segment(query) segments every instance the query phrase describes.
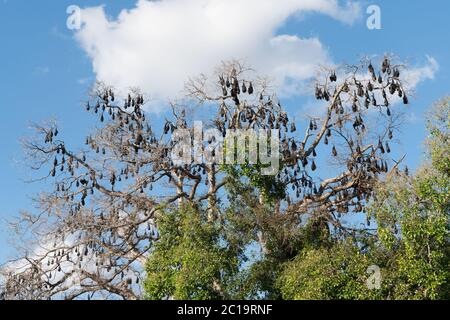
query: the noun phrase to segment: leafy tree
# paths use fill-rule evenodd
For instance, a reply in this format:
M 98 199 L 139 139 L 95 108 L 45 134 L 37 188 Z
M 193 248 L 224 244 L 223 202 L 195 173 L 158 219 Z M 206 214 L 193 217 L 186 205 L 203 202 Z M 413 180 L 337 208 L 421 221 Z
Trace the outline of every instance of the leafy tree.
M 392 275 L 395 279 L 392 284 L 393 297 L 398 298 L 427 299 L 448 299 L 450 295 L 448 284 L 450 273 L 449 239 L 450 189 L 450 127 L 449 98 L 436 105 L 428 120 L 430 135 L 427 140 L 428 160 L 419 170 L 415 176 L 410 178 L 405 175 L 388 180 L 388 183 L 378 189 L 377 196 L 372 211 L 379 225 L 379 237 L 384 247 L 392 252 L 391 258 L 393 266 Z
M 152 249 L 149 259 L 146 265 L 147 277 L 145 285 L 147 299 L 165 299 L 169 298 L 187 300 L 200 300 L 225 298 L 227 294 L 224 290 L 229 280 L 237 270 L 238 261 L 232 249 L 221 244 L 219 224 L 214 222 L 210 224 L 206 213 L 186 206 L 175 211 L 162 213 L 159 220 L 158 229 L 161 236 Z
M 308 247 L 317 249 L 332 245 L 335 240 L 356 232 L 342 222 L 342 217 L 353 212 L 362 213 L 373 195 L 378 180 L 389 171 L 391 142 L 400 121 L 391 106 L 398 99 L 408 105 L 409 90 L 402 82 L 404 66 L 385 56 L 377 65 L 366 59 L 357 65 L 322 69 L 314 84 L 314 96 L 325 105 L 323 117 L 309 117 L 303 122 L 293 121 L 267 83 L 236 61 L 224 63 L 213 80 L 202 76 L 186 83 L 187 99 L 172 105 L 172 113 L 162 125 L 155 124 L 145 110 L 145 98 L 137 89 L 124 97 L 117 96 L 113 89 L 104 85 L 97 85 L 84 108 L 98 120 L 99 128 L 87 137 L 83 148 L 74 148 L 64 140 L 64 131 L 55 124 L 36 126 L 38 135 L 25 143 L 29 162 L 40 180 L 49 180 L 54 187 L 36 198 L 38 213 L 24 213 L 14 225 L 16 231 L 30 241 L 15 263 L 4 266 L 0 271 L 4 275 L 3 296 L 8 299 L 107 298 L 138 299 L 146 295 L 151 298 L 175 297 L 198 298 L 237 297 L 252 298 L 283 297 L 276 283 L 283 266 Z M 260 177 L 260 164 L 235 164 L 225 168 L 219 163 L 193 163 L 182 166 L 175 164 L 171 156 L 178 146 L 170 137 L 178 129 L 194 132 L 194 123 L 190 116 L 199 104 L 212 106 L 208 126 L 224 134 L 233 129 L 279 130 L 281 170 L 274 177 Z M 326 162 L 335 169 L 329 176 L 318 175 L 319 166 Z M 260 258 L 254 259 L 246 254 L 252 249 L 261 248 Z M 188 272 L 170 272 L 175 267 Z M 174 237 L 178 240 L 170 245 L 168 241 Z M 171 229 L 169 221 L 180 229 Z M 196 146 L 206 148 L 210 142 Z
M 306 248 L 291 262 L 286 263 L 280 276 L 277 280 L 284 299 L 294 300 L 355 299 L 360 299 L 367 298 L 370 294 L 365 282 L 367 277 L 366 271 L 370 264 L 370 259 L 367 254 L 362 253 L 358 245 L 350 241 L 335 242 L 332 247 Z

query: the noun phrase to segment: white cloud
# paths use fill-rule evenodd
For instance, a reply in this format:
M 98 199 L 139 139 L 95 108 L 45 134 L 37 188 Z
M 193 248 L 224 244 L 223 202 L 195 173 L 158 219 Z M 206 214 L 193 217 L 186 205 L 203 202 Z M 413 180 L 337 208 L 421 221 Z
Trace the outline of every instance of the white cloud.
M 92 60 L 93 68 L 98 80 L 104 81 L 122 90 L 136 85 L 154 97 L 163 99 L 178 94 L 188 78 L 199 74 L 212 72 L 221 60 L 242 59 L 250 64 L 260 73 L 273 77 L 277 85 L 288 83 L 283 89 L 286 94 L 292 93 L 298 83 L 314 75 L 314 70 L 317 64 L 329 62 L 327 51 L 317 38 L 302 39 L 291 35 L 277 35 L 276 32 L 289 17 L 304 12 L 315 12 L 327 15 L 344 23 L 350 24 L 360 16 L 360 6 L 355 2 L 341 3 L 336 0 L 172 0 L 155 1 L 139 0 L 132 10 L 123 10 L 116 19 L 108 19 L 102 7 L 85 8 L 81 14 L 83 28 L 76 33 L 76 38 Z
M 433 80 L 436 74 L 439 70 L 439 65 L 436 59 L 430 56 L 427 56 L 427 63 L 423 66 L 419 67 L 415 67 L 407 69 L 404 75 L 404 80 L 410 89 L 413 89 L 417 87 L 417 85 L 426 80 Z

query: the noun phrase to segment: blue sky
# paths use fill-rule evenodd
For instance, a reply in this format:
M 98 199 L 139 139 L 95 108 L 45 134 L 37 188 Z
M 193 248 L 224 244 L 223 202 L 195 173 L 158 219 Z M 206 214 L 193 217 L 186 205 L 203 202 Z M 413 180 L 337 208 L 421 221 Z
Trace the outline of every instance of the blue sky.
M 96 76 L 92 67 L 93 56 L 88 54 L 85 46 L 74 38 L 74 33 L 66 28 L 66 8 L 72 4 L 89 7 L 105 4 L 105 12 L 113 18 L 123 9 L 134 7 L 136 1 L 52 0 L 33 1 L 21 0 L 0 0 L 0 92 L 3 113 L 0 129 L 1 144 L 0 159 L 0 263 L 13 253 L 8 240 L 9 236 L 4 220 L 11 219 L 21 210 L 33 210 L 31 198 L 45 185 L 24 183 L 30 175 L 23 161 L 20 139 L 32 134 L 28 127 L 31 122 L 40 122 L 50 119 L 57 119 L 68 141 L 74 145 L 83 141 L 84 134 L 96 124 L 82 110 L 80 106 Z M 424 113 L 433 102 L 450 93 L 448 88 L 450 69 L 449 60 L 450 44 L 448 40 L 450 1 L 410 1 L 404 0 L 386 1 L 360 2 L 362 10 L 361 17 L 351 25 L 338 21 L 337 17 L 317 13 L 306 13 L 289 17 L 274 29 L 274 35 L 288 34 L 303 38 L 318 38 L 334 63 L 357 61 L 363 55 L 393 53 L 406 60 L 413 67 L 419 68 L 427 64 L 427 56 L 433 57 L 439 65 L 433 79 L 424 80 L 415 89 L 417 94 L 408 110 L 408 120 L 404 125 L 398 152 L 407 154 L 406 164 L 415 169 L 420 162 L 423 153 L 422 142 L 425 137 Z M 371 30 L 366 29 L 365 8 L 372 3 L 378 4 L 382 11 L 382 30 Z M 304 98 L 292 97 L 288 101 L 291 106 L 303 102 Z

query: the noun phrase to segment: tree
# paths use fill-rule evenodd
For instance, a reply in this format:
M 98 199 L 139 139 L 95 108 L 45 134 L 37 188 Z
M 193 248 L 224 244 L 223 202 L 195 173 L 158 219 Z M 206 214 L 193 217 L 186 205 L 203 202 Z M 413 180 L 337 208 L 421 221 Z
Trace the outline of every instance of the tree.
M 379 183 L 375 191 L 375 196 L 368 207 L 369 214 L 377 223 L 376 233 L 366 235 L 357 241 L 349 239 L 337 241 L 331 247 L 307 248 L 291 262 L 286 262 L 278 282 L 285 299 L 449 299 L 450 242 L 448 238 L 450 205 L 450 166 L 449 131 L 450 127 L 449 98 L 437 104 L 429 118 L 428 160 L 413 177 L 409 177 L 407 172 L 394 171 Z M 369 290 L 365 284 L 365 272 L 371 264 L 377 264 L 381 269 L 381 288 L 377 290 Z
M 367 276 L 366 271 L 370 264 L 371 259 L 369 255 L 362 252 L 356 242 L 347 239 L 346 241 L 339 240 L 330 247 L 306 248 L 292 261 L 285 264 L 281 273 L 277 280 L 277 284 L 282 294 L 283 299 L 294 300 L 328 300 L 376 298 L 372 291 L 367 288 L 366 283 Z
M 391 285 L 392 296 L 397 298 L 426 299 L 448 299 L 450 295 L 448 284 L 449 280 L 450 245 L 449 241 L 450 187 L 450 130 L 449 101 L 448 97 L 436 105 L 429 117 L 428 124 L 430 135 L 427 141 L 428 159 L 413 178 L 404 175 L 395 180 L 391 178 L 385 186 L 378 189 L 377 196 L 372 211 L 379 225 L 379 237 L 384 247 L 392 253 L 390 260 L 392 264 L 391 276 L 395 278 Z
M 232 246 L 220 245 L 220 224 L 208 221 L 208 214 L 185 206 L 169 213 L 162 213 L 158 226 L 161 234 L 161 239 L 155 245 L 146 265 L 147 278 L 145 284 L 146 298 L 159 300 L 170 298 L 185 300 L 199 300 L 222 299 L 229 297 L 226 288 L 227 284 L 237 272 L 238 260 Z
M 54 189 L 38 196 L 37 203 L 41 211 L 37 214 L 25 213 L 14 226 L 35 241 L 35 249 L 27 252 L 13 264 L 2 268 L 5 275 L 4 296 L 9 299 L 19 298 L 42 299 L 97 297 L 136 299 L 143 297 L 142 286 L 146 261 L 149 257 L 147 289 L 162 285 L 156 272 L 159 259 L 170 265 L 176 261 L 173 256 L 164 257 L 164 252 L 174 252 L 191 245 L 202 247 L 218 237 L 206 227 L 204 218 L 183 212 L 192 208 L 202 217 L 204 212 L 211 229 L 217 223 L 222 227 L 233 221 L 242 223 L 226 197 L 236 186 L 250 184 L 248 193 L 260 210 L 260 215 L 242 217 L 252 226 L 253 230 L 229 232 L 226 241 L 233 241 L 242 236 L 250 242 L 254 240 L 262 249 L 264 255 L 276 261 L 292 259 L 298 251 L 288 235 L 297 234 L 303 223 L 308 220 L 309 231 L 297 239 L 321 237 L 319 243 L 325 242 L 333 234 L 354 234 L 355 230 L 341 224 L 341 216 L 351 212 L 363 212 L 366 201 L 370 200 L 378 178 L 389 171 L 388 155 L 391 150 L 390 144 L 400 119 L 392 115 L 392 105 L 399 100 L 407 105 L 409 92 L 400 79 L 403 66 L 385 57 L 378 72 L 370 61 L 334 69 L 322 68 L 320 76 L 314 84 L 315 97 L 326 105 L 324 117 L 310 117 L 305 124 L 305 135 L 298 133 L 297 128 L 300 124 L 292 121 L 266 82 L 253 76 L 251 71 L 235 61 L 224 63 L 217 71 L 217 83 L 203 76 L 187 82 L 188 100 L 172 105 L 172 116 L 159 131 L 144 110 L 145 98 L 137 89 L 124 98 L 117 97 L 113 89 L 104 85 L 97 86 L 85 108 L 99 119 L 101 125 L 96 132 L 86 138 L 85 148 L 75 151 L 61 138 L 62 134 L 56 124 L 35 127 L 39 135 L 25 144 L 32 167 L 54 183 Z M 261 177 L 261 164 L 244 163 L 232 165 L 197 163 L 176 166 L 170 154 L 180 146 L 169 137 L 178 129 L 194 132 L 194 125 L 189 117 L 189 108 L 197 108 L 199 104 L 215 107 L 209 125 L 225 135 L 231 129 L 279 130 L 280 145 L 280 172 L 273 176 Z M 175 289 L 174 297 L 225 297 L 217 275 L 218 267 L 212 266 L 211 271 L 201 284 L 204 289 L 198 296 L 188 288 L 197 284 L 193 278 L 179 280 L 179 275 L 169 275 L 167 280 Z M 172 219 L 181 226 L 181 235 L 191 232 L 184 221 L 188 219 L 206 230 L 174 244 L 173 248 L 164 248 L 165 239 L 161 234 L 167 219 Z M 274 281 L 255 277 L 252 272 L 249 279 L 235 279 L 236 283 L 249 287 L 249 291 L 233 289 L 246 297 L 252 297 L 273 288 Z M 335 174 L 323 180 L 318 177 L 319 153 L 326 159 L 332 158 Z M 215 243 L 205 256 L 222 256 L 220 244 Z M 191 260 L 186 256 L 180 269 L 189 268 Z M 148 295 L 159 298 L 167 295 L 165 289 L 153 296 L 152 289 Z M 248 280 L 253 278 L 261 288 L 255 291 Z M 228 248 L 237 257 L 242 256 L 242 249 Z M 253 268 L 266 271 L 267 265 L 256 263 Z M 201 259 L 201 253 L 196 253 L 192 259 Z

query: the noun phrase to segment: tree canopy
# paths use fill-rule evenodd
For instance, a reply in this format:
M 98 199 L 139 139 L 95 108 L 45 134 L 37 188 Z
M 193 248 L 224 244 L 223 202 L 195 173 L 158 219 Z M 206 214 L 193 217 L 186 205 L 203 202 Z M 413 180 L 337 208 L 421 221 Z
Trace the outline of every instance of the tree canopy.
M 322 69 L 313 86 L 314 95 L 324 106 L 323 116 L 305 116 L 304 121 L 294 121 L 267 83 L 237 61 L 223 63 L 217 71 L 217 80 L 201 76 L 186 83 L 187 100 L 172 104 L 172 113 L 163 124 L 154 123 L 145 109 L 146 98 L 136 89 L 124 97 L 118 97 L 113 88 L 98 84 L 84 108 L 99 120 L 98 130 L 87 136 L 83 148 L 75 151 L 64 139 L 64 134 L 56 123 L 36 127 L 37 135 L 24 144 L 32 168 L 54 187 L 36 198 L 39 213 L 24 213 L 14 225 L 16 232 L 30 241 L 24 254 L 1 269 L 4 279 L 0 291 L 5 299 L 77 299 L 81 298 L 170 299 L 448 299 L 449 242 L 448 236 L 449 200 L 448 99 L 440 103 L 429 123 L 428 162 L 412 177 L 399 160 L 391 157 L 401 120 L 397 104 L 409 104 L 410 93 L 402 78 L 405 66 L 386 56 L 380 62 L 365 60 L 356 65 Z M 195 162 L 179 165 L 172 157 L 180 146 L 172 137 L 179 129 L 195 135 L 195 122 L 190 115 L 200 108 L 211 108 L 206 126 L 225 136 L 231 130 L 262 130 L 268 142 L 280 141 L 265 151 L 270 155 L 279 150 L 279 171 L 272 175 L 261 174 L 266 165 L 260 161 L 253 163 L 245 156 L 243 163 Z M 368 268 L 375 265 L 381 270 L 381 287 L 373 290 L 367 286 Z M 223 144 L 223 149 L 234 155 L 251 149 L 250 141 L 242 146 Z M 364 225 L 356 228 L 344 222 L 348 215 L 363 217 Z M 189 145 L 205 150 L 214 142 L 204 138 L 198 146 L 190 140 Z M 261 140 L 255 147 L 262 150 Z

